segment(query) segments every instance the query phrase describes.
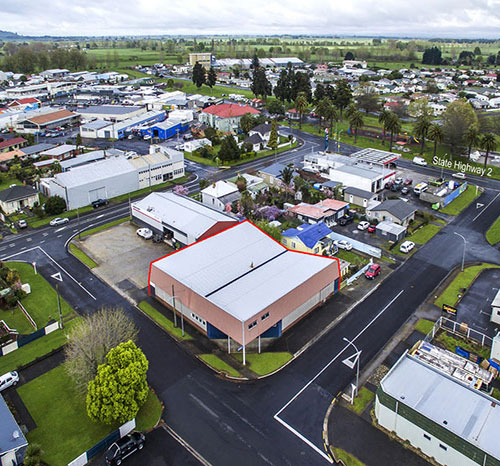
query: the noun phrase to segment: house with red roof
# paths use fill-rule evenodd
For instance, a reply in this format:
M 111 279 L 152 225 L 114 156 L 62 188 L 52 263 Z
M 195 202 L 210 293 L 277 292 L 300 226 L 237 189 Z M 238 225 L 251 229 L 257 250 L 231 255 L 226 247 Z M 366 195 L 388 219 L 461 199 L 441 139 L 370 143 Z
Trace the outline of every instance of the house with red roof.
M 39 99 L 32 97 L 28 97 L 26 98 L 22 98 L 14 100 L 10 102 L 9 101 L 8 107 L 13 108 L 17 110 L 31 110 L 36 109 L 41 107 L 41 102 Z
M 7 139 L 0 142 L 0 153 L 8 152 L 19 149 L 23 147 L 27 144 L 27 140 L 21 137 L 17 137 L 15 138 Z
M 323 221 L 327 227 L 335 225 L 337 220 L 347 214 L 350 205 L 346 202 L 332 199 L 325 199 L 313 205 L 303 202 L 288 209 L 288 213 L 294 216 L 299 220 L 309 224 L 315 224 Z
M 199 116 L 199 121 L 224 133 L 231 133 L 236 134 L 240 128 L 241 117 L 246 114 L 258 115 L 261 112 L 251 106 L 228 103 L 230 104 L 224 104 L 212 105 L 202 110 Z

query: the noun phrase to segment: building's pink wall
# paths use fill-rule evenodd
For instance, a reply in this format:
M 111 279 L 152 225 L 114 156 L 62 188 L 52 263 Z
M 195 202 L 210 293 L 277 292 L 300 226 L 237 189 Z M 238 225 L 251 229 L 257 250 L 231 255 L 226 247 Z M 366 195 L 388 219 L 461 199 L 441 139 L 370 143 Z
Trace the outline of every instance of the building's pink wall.
M 197 237 L 197 241 L 205 239 L 218 233 L 224 230 L 237 224 L 237 221 L 221 221 L 219 222 L 218 222 L 210 228 L 198 238 Z
M 244 323 L 245 333 L 245 344 L 249 343 L 274 325 L 329 284 L 339 278 L 338 261 L 332 260 L 329 266 L 272 304 Z M 156 289 L 163 289 L 167 294 L 172 295 L 172 284 L 174 285 L 176 300 L 181 302 L 195 313 L 228 335 L 239 344 L 243 343 L 241 322 L 206 299 L 199 295 L 156 267 L 153 262 L 151 270 L 151 282 L 155 284 Z M 249 331 L 248 325 L 255 320 L 259 323 Z M 261 317 L 267 312 L 271 313 L 268 319 L 262 321 Z

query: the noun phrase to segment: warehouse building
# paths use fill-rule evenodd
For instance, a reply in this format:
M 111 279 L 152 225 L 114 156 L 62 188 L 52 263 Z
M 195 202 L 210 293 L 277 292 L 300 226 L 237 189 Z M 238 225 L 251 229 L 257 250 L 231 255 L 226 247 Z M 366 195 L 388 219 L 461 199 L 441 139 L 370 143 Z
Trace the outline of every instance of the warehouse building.
M 71 170 L 59 173 L 50 178 L 42 178 L 39 183 L 41 191 L 47 196 L 57 195 L 65 199 L 68 209 L 74 209 L 88 205 L 98 199 L 107 199 L 133 192 L 145 187 L 157 185 L 169 180 L 179 178 L 184 175 L 184 157 L 182 152 L 172 150 L 168 152 L 160 152 L 143 156 L 133 156 L 108 158 L 84 165 L 71 168 Z
M 24 119 L 18 120 L 15 125 L 15 131 L 34 134 L 69 124 L 73 124 L 79 121 L 80 116 L 66 109 L 50 109 L 44 113 L 39 113 Z
M 146 112 L 146 108 L 141 106 L 111 105 L 98 105 L 87 108 L 79 109 L 75 112 L 88 121 L 97 119 L 115 122 L 121 121 L 139 116 Z
M 220 232 L 235 224 L 238 220 L 232 216 L 207 206 L 189 197 L 177 195 L 171 192 L 164 193 L 153 193 L 143 199 L 132 204 L 132 217 L 135 222 L 151 229 L 157 233 L 164 234 L 168 242 L 177 246 L 186 246 Z
M 140 132 L 142 136 L 148 135 L 152 137 L 152 138 L 164 140 L 173 137 L 186 131 L 189 129 L 189 124 L 186 120 L 182 121 L 176 120 L 170 118 L 161 122 L 152 124 L 152 125 L 146 128 L 141 129 Z
M 379 424 L 402 439 L 407 441 L 440 464 L 465 466 L 488 465 L 500 465 L 500 402 L 484 392 L 491 390 L 492 373 L 469 360 L 425 342 L 421 342 L 403 355 L 382 380 L 376 394 L 375 405 L 375 414 Z
M 163 304 L 172 307 L 194 326 L 210 338 L 227 340 L 228 350 L 231 351 L 231 339 L 242 348 L 244 364 L 247 345 L 256 341 L 260 348 L 260 338 L 278 337 L 304 316 L 339 290 L 340 277 L 338 260 L 289 250 L 248 221 L 244 221 L 216 235 L 173 253 L 152 263 L 150 270 L 150 294 Z

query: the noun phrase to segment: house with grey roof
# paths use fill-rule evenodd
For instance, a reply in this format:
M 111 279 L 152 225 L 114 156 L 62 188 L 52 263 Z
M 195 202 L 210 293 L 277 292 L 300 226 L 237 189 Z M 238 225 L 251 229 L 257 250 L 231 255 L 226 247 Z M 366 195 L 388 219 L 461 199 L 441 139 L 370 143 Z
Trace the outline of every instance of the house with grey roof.
M 25 155 L 30 157 L 34 159 L 38 158 L 41 152 L 42 152 L 55 148 L 56 146 L 55 144 L 45 143 L 42 143 L 38 144 L 22 148 L 21 150 Z
M 28 208 L 33 208 L 39 201 L 39 196 L 38 191 L 31 187 L 20 185 L 14 185 L 6 189 L 0 191 L 0 208 L 5 215 L 10 215 L 23 209 Z
M 366 216 L 370 219 L 376 219 L 380 221 L 389 221 L 406 227 L 414 219 L 417 209 L 411 205 L 411 204 L 400 199 L 388 199 L 373 207 L 366 209 Z
M 23 433 L 2 396 L 0 394 L 0 466 L 11 466 L 21 464 L 24 459 L 24 453 L 28 443 Z
M 360 206 L 365 208 L 369 206 L 371 202 L 378 200 L 378 194 L 355 187 L 346 187 L 343 192 L 344 200 L 350 204 Z

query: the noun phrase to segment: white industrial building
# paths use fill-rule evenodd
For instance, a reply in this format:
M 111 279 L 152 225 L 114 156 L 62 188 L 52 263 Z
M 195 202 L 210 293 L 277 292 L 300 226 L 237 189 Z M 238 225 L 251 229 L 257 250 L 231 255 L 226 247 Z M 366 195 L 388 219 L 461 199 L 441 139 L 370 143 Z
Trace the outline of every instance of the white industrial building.
M 113 105 L 99 105 L 81 109 L 79 109 L 75 112 L 80 115 L 84 119 L 88 121 L 98 119 L 113 122 L 121 121 L 139 116 L 147 111 L 145 107 L 139 106 Z
M 171 180 L 182 177 L 184 173 L 184 153 L 171 149 L 167 149 L 142 156 L 114 157 L 75 167 L 68 171 L 57 174 L 50 178 L 42 178 L 39 183 L 41 191 L 47 196 L 57 195 L 65 199 L 69 210 L 85 206 L 98 199 L 107 199 L 133 192 L 140 189 L 153 186 Z
M 495 296 L 495 297 L 492 302 L 491 307 L 491 316 L 490 321 L 498 325 L 500 325 L 500 289 Z
M 421 342 L 403 355 L 382 380 L 376 394 L 375 407 L 375 414 L 379 424 L 441 464 L 446 465 L 474 466 L 481 465 L 498 465 L 500 461 L 500 402 L 488 395 L 493 374 L 477 364 L 454 353 L 436 347 L 426 342 Z

